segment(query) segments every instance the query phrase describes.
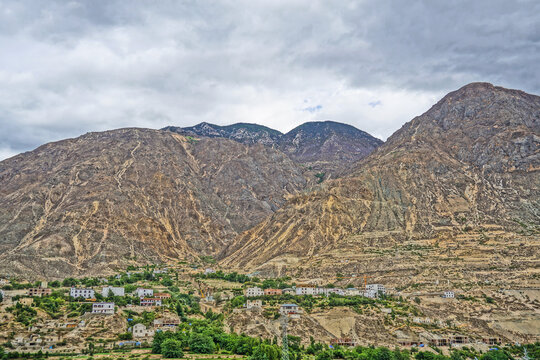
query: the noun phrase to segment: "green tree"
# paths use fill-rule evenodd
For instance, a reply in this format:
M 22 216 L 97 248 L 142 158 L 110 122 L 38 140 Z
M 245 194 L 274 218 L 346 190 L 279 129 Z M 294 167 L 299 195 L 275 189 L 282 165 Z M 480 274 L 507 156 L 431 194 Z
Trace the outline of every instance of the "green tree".
M 93 356 L 95 349 L 95 344 L 93 342 L 89 342 L 88 345 L 88 354 L 91 356 Z
M 404 350 L 405 351 L 400 351 L 399 348 L 396 348 L 393 352 L 393 359 L 396 360 L 408 360 L 410 359 L 410 355 L 408 351 Z
M 76 279 L 72 278 L 65 278 L 62 282 L 62 286 L 67 287 L 71 287 L 76 285 L 80 282 Z
M 165 339 L 165 333 L 161 331 L 155 333 L 152 343 L 152 353 L 156 354 L 160 354 L 161 352 L 161 346 Z
M 422 352 L 418 352 L 415 356 L 415 359 L 420 360 L 444 360 L 448 359 L 446 356 L 432 353 L 433 352 L 423 351 Z
M 320 352 L 316 357 L 316 360 L 332 360 L 333 358 L 332 351 L 328 350 Z
M 170 338 L 172 339 L 167 339 L 162 342 L 161 347 L 161 354 L 162 354 L 164 358 L 180 358 L 184 356 L 182 349 L 182 344 L 180 341 Z
M 393 360 L 392 352 L 387 348 L 383 347 L 378 347 L 380 348 L 377 348 L 374 355 L 375 355 L 374 360 Z
M 49 286 L 53 288 L 57 288 L 61 286 L 61 283 L 57 280 L 51 282 L 50 281 Z
M 130 332 L 125 332 L 127 333 L 122 333 L 118 335 L 118 339 L 121 340 L 132 340 L 133 338 L 133 334 Z
M 171 277 L 167 277 L 163 279 L 161 283 L 163 284 L 161 285 L 168 287 L 173 285 L 173 281 L 169 278 Z
M 479 360 L 508 360 L 512 359 L 511 357 L 507 355 L 504 351 L 500 350 L 493 350 L 487 352 L 479 358 L 481 359 Z
M 249 360 L 278 360 L 279 358 L 279 351 L 275 346 L 266 344 L 262 344 L 254 348 L 252 355 L 249 358 Z
M 184 316 L 184 311 L 183 306 L 179 303 L 177 303 L 176 306 L 176 311 L 180 318 L 183 318 Z
M 190 337 L 188 342 L 190 350 L 195 353 L 204 354 L 212 354 L 215 350 L 215 344 L 211 336 L 199 333 L 192 333 Z

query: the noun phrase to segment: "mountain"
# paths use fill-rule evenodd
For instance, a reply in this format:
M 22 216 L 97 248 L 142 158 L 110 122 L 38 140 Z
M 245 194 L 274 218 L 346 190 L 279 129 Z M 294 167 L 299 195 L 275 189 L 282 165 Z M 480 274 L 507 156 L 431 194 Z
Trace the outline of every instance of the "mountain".
M 403 126 L 381 147 L 367 134 L 346 125 L 329 122 L 308 123 L 282 135 L 263 127 L 243 124 L 226 128 L 244 141 L 226 139 L 219 128 L 202 124 L 206 135 L 144 129 L 124 129 L 95 133 L 42 146 L 35 150 L 0 162 L 0 273 L 32 277 L 57 278 L 69 275 L 96 275 L 130 264 L 192 260 L 203 255 L 219 255 L 223 268 L 277 274 L 293 274 L 298 278 L 335 277 L 339 274 L 365 274 L 396 284 L 425 283 L 439 276 L 462 281 L 496 281 L 519 284 L 539 282 L 533 270 L 540 267 L 540 175 L 540 97 L 483 83 L 473 83 L 447 95 L 429 110 Z M 330 170 L 333 162 L 340 163 L 341 177 L 312 187 L 304 161 Z M 263 138 L 271 139 L 270 145 L 262 145 Z M 364 148 L 371 140 L 372 151 Z
M 324 175 L 328 179 L 332 174 L 341 175 L 348 170 L 350 165 L 366 156 L 384 142 L 352 126 L 332 121 L 316 121 L 304 123 L 285 134 L 260 125 L 241 123 L 225 126 L 221 126 L 205 123 L 201 123 L 195 126 L 182 128 L 170 126 L 162 129 L 190 136 L 221 137 L 230 139 L 247 144 L 253 144 L 258 143 L 280 149 L 295 161 L 313 172 L 318 172 L 321 180 Z
M 324 121 L 322 122 L 307 122 L 295 128 L 282 136 L 278 145 L 280 149 L 298 163 L 304 163 L 321 170 L 325 170 L 340 174 L 343 171 L 347 169 L 349 165 L 367 156 L 384 142 L 352 126 L 346 124 L 330 121 Z
M 226 139 L 185 137 L 171 132 L 145 129 L 121 129 L 97 133 L 90 133 L 77 138 L 44 145 L 34 150 L 0 162 L 0 273 L 51 278 L 83 274 L 99 274 L 130 263 L 163 262 L 214 254 L 239 233 L 253 227 L 281 206 L 287 196 L 303 189 L 307 183 L 300 168 L 280 151 L 258 144 L 250 146 Z
M 262 271 L 275 274 L 290 273 L 316 276 L 334 276 L 338 273 L 368 274 L 403 284 L 418 276 L 418 281 L 426 281 L 426 276 L 469 276 L 473 279 L 491 272 L 491 280 L 513 276 L 530 281 L 531 269 L 539 265 L 540 235 L 540 97 L 483 83 L 473 83 L 447 95 L 429 110 L 406 124 L 366 158 L 358 162 L 347 176 L 327 183 L 316 191 L 295 195 L 279 210 L 260 224 L 237 237 L 221 255 L 223 266 Z
M 191 127 L 179 127 L 169 126 L 162 129 L 163 130 L 170 131 L 190 136 L 202 136 L 214 138 L 219 137 L 230 139 L 246 144 L 252 144 L 275 145 L 282 135 L 280 132 L 258 124 L 238 123 L 226 126 L 220 126 L 204 122 Z

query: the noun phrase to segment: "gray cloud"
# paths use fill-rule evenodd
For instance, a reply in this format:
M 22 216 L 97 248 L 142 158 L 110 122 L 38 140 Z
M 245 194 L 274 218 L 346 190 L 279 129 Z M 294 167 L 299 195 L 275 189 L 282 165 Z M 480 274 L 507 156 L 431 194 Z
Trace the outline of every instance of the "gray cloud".
M 225 124 L 236 122 L 256 122 L 285 131 L 305 121 L 329 119 L 349 123 L 384 139 L 407 121 L 426 110 L 442 95 L 472 81 L 486 81 L 535 93 L 540 93 L 540 2 L 487 0 L 471 1 L 347 1 L 333 2 L 300 0 L 288 1 L 157 1 L 0 1 L 0 159 L 31 149 L 43 143 L 94 131 L 130 126 L 159 128 L 168 125 L 188 126 L 203 121 Z

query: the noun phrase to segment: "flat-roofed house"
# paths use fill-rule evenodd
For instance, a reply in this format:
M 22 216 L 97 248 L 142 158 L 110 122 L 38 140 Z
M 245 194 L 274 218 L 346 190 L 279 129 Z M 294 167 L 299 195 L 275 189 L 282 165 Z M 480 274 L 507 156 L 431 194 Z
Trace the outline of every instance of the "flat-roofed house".
M 247 309 L 258 308 L 262 308 L 262 300 L 249 300 L 249 298 L 246 302 L 246 307 Z
M 30 296 L 39 296 L 39 297 L 51 295 L 52 291 L 52 289 L 48 288 L 36 287 L 38 288 L 29 288 L 27 291 L 27 295 Z
M 140 306 L 162 306 L 162 301 L 161 299 L 153 298 L 141 298 L 140 301 Z
M 134 338 L 150 337 L 154 336 L 154 330 L 152 329 L 148 329 L 144 324 L 138 323 L 139 324 L 135 324 L 132 328 L 132 333 Z
M 305 295 L 316 295 L 318 294 L 318 290 L 316 287 L 308 285 L 304 285 L 300 286 L 297 286 L 295 290 L 296 295 L 300 295 L 298 296 Z
M 70 296 L 74 298 L 78 298 L 81 297 L 87 299 L 95 298 L 95 293 L 93 289 L 82 288 L 78 288 L 72 287 L 70 290 Z
M 294 304 L 281 304 L 279 312 L 283 315 L 292 315 L 299 314 L 302 312 L 301 311 L 298 305 Z
M 250 297 L 263 296 L 264 294 L 264 290 L 258 287 L 251 287 L 246 289 L 246 297 Z
M 135 292 L 136 292 L 136 295 L 140 298 L 152 297 L 154 293 L 155 292 L 151 289 L 141 288 L 137 288 Z
M 376 292 L 377 295 L 385 295 L 386 293 L 386 289 L 384 285 L 380 284 L 367 284 L 365 290 L 368 291 L 372 291 Z
M 442 297 L 445 298 L 455 298 L 455 293 L 452 291 L 446 291 L 444 292 Z
M 92 314 L 98 314 L 113 315 L 115 311 L 115 303 L 111 302 L 100 302 L 92 304 Z
M 153 297 L 159 299 L 163 300 L 172 298 L 171 297 L 171 294 L 167 293 L 159 293 L 155 292 Z
M 282 295 L 283 291 L 280 289 L 264 289 L 264 295 L 267 296 L 271 296 Z

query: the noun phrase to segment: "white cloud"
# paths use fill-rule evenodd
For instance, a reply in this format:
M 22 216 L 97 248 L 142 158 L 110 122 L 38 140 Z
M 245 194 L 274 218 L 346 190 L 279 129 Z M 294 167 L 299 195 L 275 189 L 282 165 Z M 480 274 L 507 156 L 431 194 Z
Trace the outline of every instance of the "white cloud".
M 168 125 L 187 126 L 203 121 L 221 124 L 256 122 L 284 131 L 310 120 L 331 120 L 345 122 L 384 139 L 413 117 L 422 113 L 446 93 L 472 81 L 487 81 L 532 92 L 540 92 L 537 65 L 540 61 L 540 3 L 536 1 L 509 2 L 500 0 L 462 1 L 452 5 L 446 2 L 352 1 L 332 2 L 299 0 L 291 1 L 221 1 L 186 3 L 166 0 L 151 4 L 141 1 L 0 1 L 0 140 L 2 154 L 29 150 L 43 143 L 94 131 L 130 126 L 158 128 Z
M 0 148 L 0 161 L 11 157 L 16 155 L 20 152 L 7 148 Z

